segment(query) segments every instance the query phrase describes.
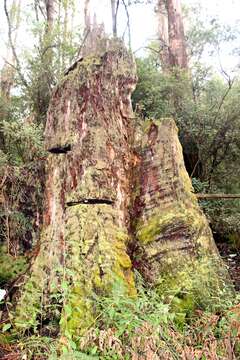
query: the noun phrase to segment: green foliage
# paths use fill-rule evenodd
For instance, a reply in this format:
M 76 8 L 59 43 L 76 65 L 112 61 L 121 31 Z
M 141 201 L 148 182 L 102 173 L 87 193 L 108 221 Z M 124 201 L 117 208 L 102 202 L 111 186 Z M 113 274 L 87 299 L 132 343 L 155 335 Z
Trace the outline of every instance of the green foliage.
M 45 152 L 43 150 L 43 129 L 41 125 L 37 125 L 34 123 L 23 123 L 20 121 L 15 121 L 11 122 L 3 121 L 2 126 L 2 130 L 4 138 L 5 146 L 5 156 L 7 156 L 9 166 L 10 165 L 19 166 L 27 163 L 33 160 L 34 158 L 44 156 Z
M 14 280 L 19 275 L 24 272 L 27 268 L 28 265 L 25 257 L 23 256 L 19 256 L 15 258 L 8 253 L 6 245 L 1 245 L 0 248 L 0 261 L 1 265 L 0 272 L 0 288 L 4 288 L 7 284 Z
M 126 298 L 123 294 L 122 283 L 116 283 L 116 287 L 113 291 L 111 297 L 98 297 L 97 308 L 98 315 L 94 324 L 79 341 L 79 346 L 82 351 L 89 355 L 97 354 L 100 359 L 131 359 L 133 354 L 136 356 L 142 354 L 156 354 L 162 358 L 181 359 L 179 349 L 186 349 L 186 338 L 192 345 L 192 352 L 197 352 L 198 346 L 204 346 L 203 342 L 215 337 L 219 339 L 219 348 L 222 346 L 221 339 L 225 337 L 222 325 L 218 327 L 217 323 L 211 323 L 208 335 L 204 334 L 206 338 L 201 341 L 201 337 L 210 319 L 215 316 L 213 312 L 202 312 L 198 310 L 201 314 L 201 318 L 198 319 L 196 315 L 192 314 L 190 318 L 184 318 L 180 319 L 179 306 L 176 302 L 178 298 L 176 295 L 170 299 L 170 293 L 168 303 L 164 302 L 156 289 L 149 288 L 137 273 L 136 278 L 138 293 L 137 298 Z M 221 311 L 218 306 L 218 311 L 223 313 L 230 307 L 234 305 L 237 300 L 228 298 L 227 300 L 223 290 L 220 300 L 216 298 L 212 299 L 212 304 L 216 301 L 221 301 Z M 200 291 L 204 291 L 201 287 L 201 280 L 196 279 L 196 288 Z M 229 320 L 225 317 L 225 332 L 229 327 Z M 196 321 L 202 322 L 202 328 L 195 324 Z M 208 271 L 206 268 L 206 275 Z
M 217 306 L 217 313 L 209 310 L 204 312 L 198 308 L 191 316 L 180 319 L 179 314 L 179 305 L 174 301 L 180 297 L 175 296 L 170 299 L 170 294 L 167 302 L 163 300 L 156 289 L 150 288 L 136 272 L 136 281 L 138 293 L 136 297 L 126 297 L 124 286 L 121 281 L 116 281 L 112 293 L 107 296 L 97 295 L 94 300 L 96 304 L 95 311 L 96 315 L 95 320 L 85 333 L 73 342 L 62 335 L 59 341 L 51 337 L 17 334 L 12 333 L 11 341 L 17 340 L 22 355 L 26 355 L 29 360 L 42 355 L 41 359 L 86 359 L 113 360 L 132 359 L 132 356 L 139 356 L 143 354 L 150 357 L 155 354 L 161 358 L 182 359 L 181 354 L 188 353 L 195 354 L 197 360 L 203 359 L 197 356 L 199 348 L 203 348 L 203 354 L 221 354 L 227 356 L 229 348 L 226 344 L 226 338 L 232 344 L 238 344 L 233 324 L 240 324 L 239 314 L 233 310 L 239 299 L 227 298 L 224 291 L 218 294 L 221 298 L 213 298 L 213 304 L 221 301 L 221 307 Z M 11 328 L 7 326 L 4 333 L 6 339 Z M 196 279 L 195 286 L 201 288 L 201 280 Z M 234 352 L 237 356 L 237 347 Z M 206 268 L 206 275 L 209 270 Z
M 6 243 L 11 254 L 16 255 L 24 249 L 30 249 L 37 240 L 40 217 L 42 206 L 44 175 L 43 161 L 45 154 L 43 147 L 43 134 L 42 127 L 35 124 L 17 120 L 15 121 L 2 121 L 2 132 L 4 136 L 4 146 L 0 153 L 1 185 L 0 222 L 0 239 Z
M 185 72 L 176 69 L 176 74 L 175 72 L 164 74 L 160 71 L 158 64 L 156 64 L 155 59 L 150 56 L 147 58 L 141 59 L 137 59 L 138 83 L 132 98 L 134 108 L 141 117 L 158 119 L 175 115 L 176 111 L 172 98 L 177 97 L 179 102 L 183 97 L 188 97 L 188 77 Z
M 136 273 L 137 281 L 138 293 L 137 297 L 126 297 L 125 285 L 119 281 L 114 283 L 114 285 L 111 296 L 97 298 L 97 307 L 96 311 L 100 314 L 100 324 L 104 323 L 104 328 L 115 327 L 115 332 L 117 336 L 122 336 L 126 331 L 129 335 L 133 333 L 136 328 L 140 326 L 147 320 L 152 325 L 156 326 L 160 324 L 167 324 L 170 319 L 173 319 L 174 315 L 170 313 L 168 304 L 163 304 L 158 294 L 154 289 L 150 289 L 145 286 L 140 275 Z

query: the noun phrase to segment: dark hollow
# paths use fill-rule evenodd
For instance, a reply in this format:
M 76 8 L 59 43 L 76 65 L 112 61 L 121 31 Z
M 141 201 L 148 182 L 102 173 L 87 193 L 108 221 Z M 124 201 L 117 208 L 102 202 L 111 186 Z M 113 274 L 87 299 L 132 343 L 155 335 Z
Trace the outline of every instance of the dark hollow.
M 88 198 L 86 199 L 82 199 L 78 201 L 67 202 L 66 205 L 70 207 L 71 206 L 75 206 L 81 204 L 91 205 L 98 204 L 103 204 L 112 205 L 114 203 L 113 200 L 109 199 L 104 199 L 92 198 Z
M 71 145 L 67 145 L 62 147 L 57 147 L 48 149 L 48 152 L 55 154 L 64 154 L 70 151 L 71 151 Z

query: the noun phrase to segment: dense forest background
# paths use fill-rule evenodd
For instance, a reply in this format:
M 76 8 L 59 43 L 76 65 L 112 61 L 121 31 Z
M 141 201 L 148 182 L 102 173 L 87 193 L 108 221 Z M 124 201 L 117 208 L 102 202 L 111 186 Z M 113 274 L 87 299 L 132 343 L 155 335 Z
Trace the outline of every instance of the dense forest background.
M 149 119 L 174 118 L 177 124 L 186 167 L 196 193 L 199 193 L 199 202 L 208 219 L 220 249 L 225 248 L 234 256 L 238 257 L 240 245 L 240 165 L 240 111 L 239 102 L 240 90 L 239 65 L 222 64 L 222 60 L 229 51 L 237 64 L 239 63 L 239 25 L 226 26 L 219 21 L 218 16 L 206 18 L 202 15 L 201 0 L 192 7 L 184 2 L 176 17 L 171 11 L 174 1 L 113 1 L 109 2 L 112 25 L 112 37 L 122 37 L 130 52 L 132 45 L 132 34 L 135 30 L 131 25 L 131 16 L 134 17 L 134 8 L 152 6 L 153 13 L 157 26 L 155 38 L 139 51 L 133 51 L 136 58 L 138 78 L 138 82 L 132 98 L 133 107 L 139 122 L 143 122 Z M 11 292 L 19 276 L 28 270 L 31 260 L 38 251 L 39 237 L 43 214 L 43 198 L 45 182 L 44 166 L 47 155 L 43 147 L 44 130 L 49 102 L 53 88 L 61 81 L 67 69 L 82 56 L 84 45 L 91 29 L 99 21 L 91 9 L 91 1 L 85 0 L 82 5 L 82 21 L 79 15 L 79 3 L 75 0 L 37 0 L 33 1 L 1 0 L 1 17 L 5 19 L 4 40 L 6 51 L 2 56 L 0 107 L 0 287 Z M 157 309 L 159 305 L 153 294 L 143 294 L 148 303 L 146 307 Z M 20 48 L 18 44 L 22 36 L 30 45 Z M 239 286 L 236 267 L 233 269 L 237 288 Z M 118 323 L 118 318 L 115 312 L 111 321 Z M 3 332 L 7 332 L 11 325 L 7 322 Z M 187 355 L 182 359 L 195 359 L 194 355 Z M 183 341 L 179 332 L 175 337 L 179 336 L 177 343 Z M 104 359 L 118 359 L 105 354 Z M 122 17 L 126 25 L 124 32 L 118 29 L 124 27 Z M 227 354 L 218 359 L 230 359 Z M 172 347 L 177 354 L 176 344 L 171 344 Z M 212 315 L 206 316 L 208 325 Z M 109 306 L 108 302 L 100 306 Z M 207 356 L 199 358 L 211 359 Z M 131 320 L 130 314 L 127 322 Z

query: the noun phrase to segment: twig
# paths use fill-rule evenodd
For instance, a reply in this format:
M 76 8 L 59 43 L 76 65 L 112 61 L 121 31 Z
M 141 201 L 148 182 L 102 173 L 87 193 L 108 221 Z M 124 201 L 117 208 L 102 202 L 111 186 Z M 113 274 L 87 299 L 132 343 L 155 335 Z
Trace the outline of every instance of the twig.
M 75 59 L 77 59 L 74 61 L 77 61 L 81 55 L 81 52 L 89 35 L 90 33 L 90 29 L 88 28 L 81 44 L 80 45 L 77 55 Z
M 198 159 L 194 166 L 194 167 L 190 176 L 190 178 L 192 178 L 195 172 L 200 161 L 200 159 Z

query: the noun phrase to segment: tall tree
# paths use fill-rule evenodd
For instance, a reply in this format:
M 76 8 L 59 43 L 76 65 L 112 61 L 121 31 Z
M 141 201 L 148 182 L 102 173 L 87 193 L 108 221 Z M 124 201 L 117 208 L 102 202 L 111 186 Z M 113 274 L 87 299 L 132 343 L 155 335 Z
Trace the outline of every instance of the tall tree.
M 112 19 L 112 32 L 114 37 L 117 37 L 117 16 L 119 4 L 119 0 L 111 0 Z
M 1 96 L 8 100 L 9 100 L 11 88 L 13 84 L 14 80 L 15 69 L 17 60 L 15 56 L 16 52 L 15 48 L 17 40 L 18 30 L 20 22 L 20 11 L 21 5 L 20 0 L 14 0 L 9 11 L 8 12 L 7 5 L 7 1 L 5 0 L 4 3 L 5 13 L 7 18 L 8 24 L 8 31 L 7 52 L 7 56 L 3 67 L 1 71 Z M 15 33 L 13 37 L 13 29 Z
M 39 1 L 38 5 L 41 11 L 44 15 L 45 21 L 45 26 L 43 34 L 40 38 L 40 45 L 39 58 L 34 61 L 38 61 L 37 67 L 34 63 L 33 66 L 33 77 L 31 80 L 32 84 L 33 84 L 30 97 L 32 98 L 33 106 L 33 111 L 36 117 L 36 121 L 39 123 L 45 123 L 45 119 L 50 97 L 50 93 L 53 83 L 54 73 L 53 69 L 54 53 L 54 48 L 55 46 L 54 41 L 55 37 L 54 24 L 55 6 L 56 2 L 53 0 L 43 0 L 44 9 Z
M 18 31 L 20 23 L 20 16 L 21 4 L 20 0 L 15 0 L 12 2 L 10 10 L 8 10 L 7 5 L 7 0 L 4 0 L 4 7 L 6 18 L 7 18 L 8 28 L 7 53 L 5 61 L 0 73 L 0 127 L 2 127 L 2 120 L 6 119 L 8 111 L 10 104 L 10 98 L 11 90 L 14 84 L 14 80 L 16 72 L 20 72 L 21 75 L 19 61 L 17 57 L 15 48 L 16 48 L 17 39 Z M 4 139 L 2 131 L 0 131 L 0 149 L 4 149 Z
M 84 5 L 84 21 L 85 33 L 87 34 L 89 32 L 90 28 L 90 19 L 89 8 L 90 0 L 85 0 Z
M 183 21 L 180 0 L 158 0 L 157 5 L 158 25 L 159 23 L 158 30 L 159 36 L 161 43 L 161 56 L 160 54 L 163 69 L 169 69 L 174 67 L 178 67 L 183 69 L 187 69 L 188 65 L 185 36 L 184 31 Z

